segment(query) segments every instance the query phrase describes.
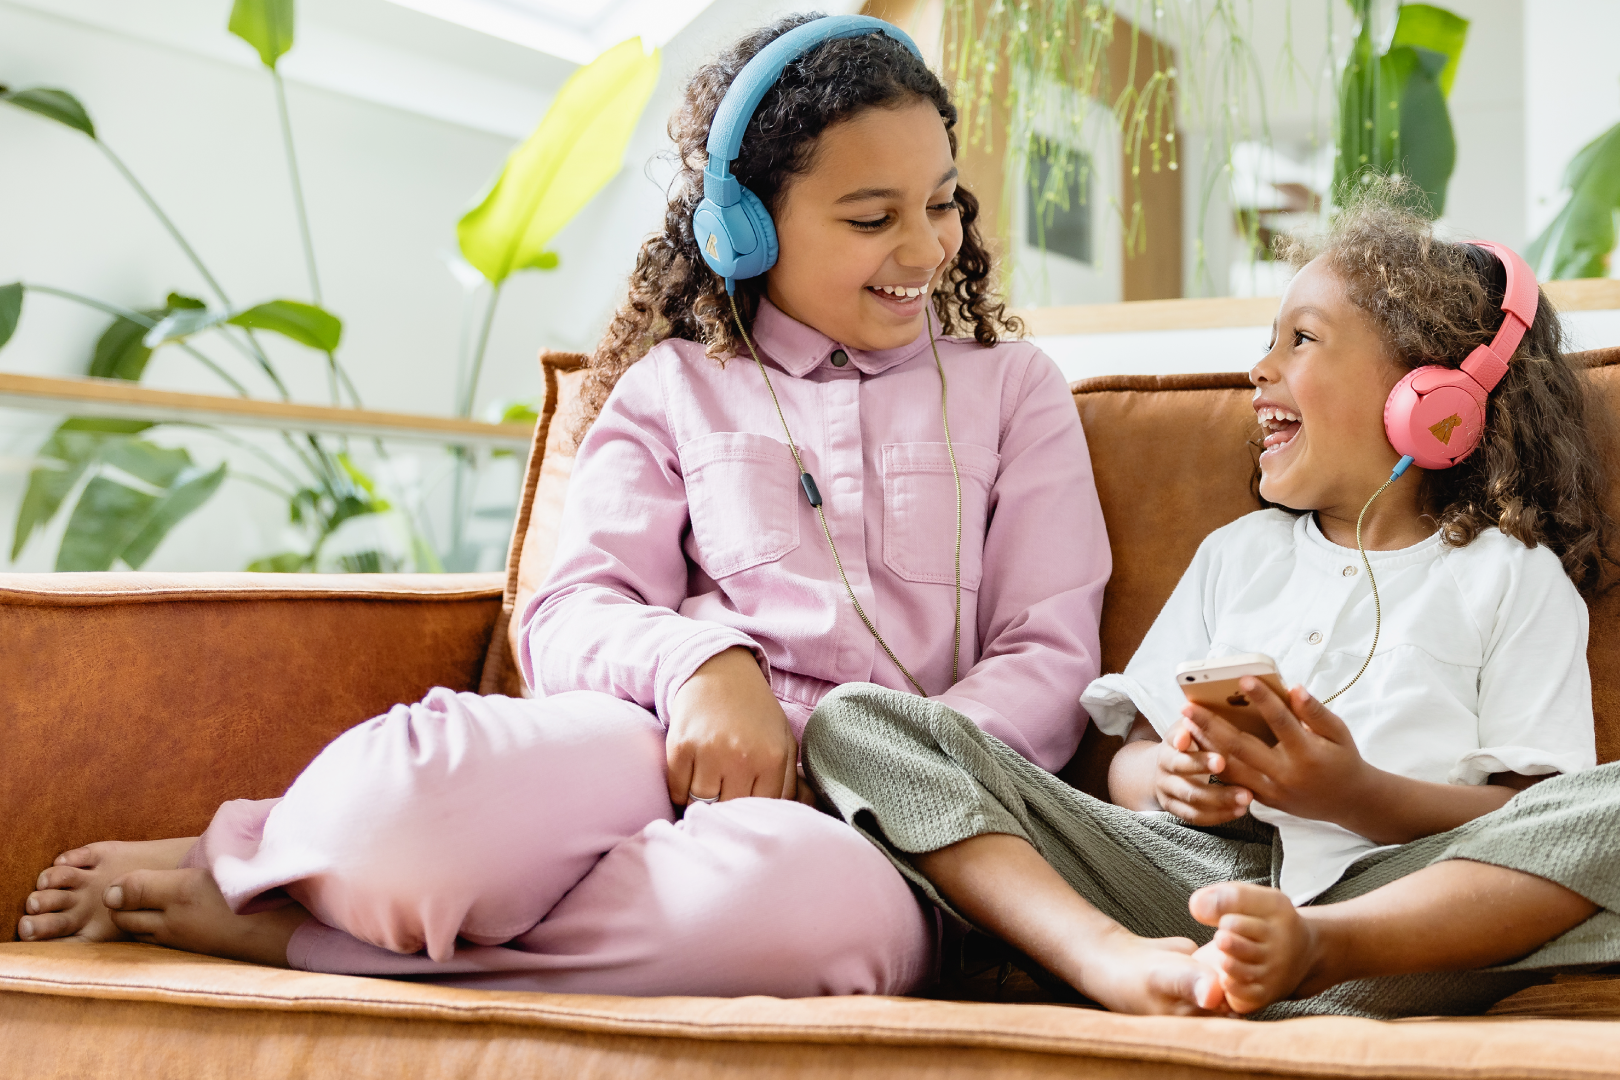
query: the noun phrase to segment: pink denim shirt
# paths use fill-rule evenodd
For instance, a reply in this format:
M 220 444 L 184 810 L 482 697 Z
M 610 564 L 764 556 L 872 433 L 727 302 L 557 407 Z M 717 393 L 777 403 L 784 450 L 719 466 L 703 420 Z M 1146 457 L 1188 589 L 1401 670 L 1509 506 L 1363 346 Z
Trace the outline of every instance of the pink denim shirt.
M 1009 342 L 988 350 L 970 340 L 939 338 L 937 347 L 949 381 L 950 420 L 963 496 L 961 679 L 950 687 L 954 617 L 956 497 L 939 408 L 940 382 L 926 334 L 906 346 L 874 353 L 847 348 L 762 302 L 753 331 L 807 469 L 815 476 L 844 569 L 863 606 L 900 659 L 930 694 L 1049 771 L 1061 767 L 1075 751 L 1087 720 L 1077 698 L 1099 672 L 1099 616 L 1111 559 L 1084 434 L 1071 396 L 1055 364 L 1029 342 Z M 554 567 L 525 612 L 524 676 L 542 694 L 587 688 L 634 701 L 666 720 L 672 696 L 703 662 L 733 645 L 753 649 L 797 736 L 819 698 L 840 683 L 866 681 L 909 692 L 910 686 L 861 622 L 845 592 L 815 513 L 808 504 L 767 388 L 751 357 L 711 361 L 698 343 L 668 339 L 625 373 L 581 447 L 570 482 Z

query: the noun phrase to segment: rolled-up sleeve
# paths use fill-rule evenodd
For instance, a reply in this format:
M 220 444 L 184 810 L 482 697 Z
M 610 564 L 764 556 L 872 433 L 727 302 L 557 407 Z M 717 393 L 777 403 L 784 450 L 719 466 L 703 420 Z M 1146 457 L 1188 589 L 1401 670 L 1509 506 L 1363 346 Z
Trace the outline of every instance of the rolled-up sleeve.
M 524 647 L 519 658 L 525 678 L 537 691 L 548 694 L 581 689 L 611 694 L 654 711 L 667 724 L 670 699 L 701 664 L 735 645 L 748 648 L 764 661 L 758 644 L 735 628 L 683 616 L 675 610 L 686 596 L 689 569 L 681 543 L 690 526 L 685 486 L 662 402 L 655 357 L 648 356 L 625 373 L 580 448 L 563 511 L 555 560 L 548 578 L 523 613 Z
M 1087 719 L 1078 696 L 1100 671 L 1099 624 L 1103 594 L 1111 569 L 1111 556 L 1085 437 L 1074 401 L 1055 364 L 1038 351 L 1030 362 L 1010 415 L 1003 419 L 1000 470 L 991 493 L 978 612 L 981 658 L 939 701 L 974 720 L 980 727 L 1050 772 L 1062 767 L 1077 749 Z
M 1510 772 L 1532 776 L 1583 771 L 1596 765 L 1591 683 L 1587 657 L 1589 615 L 1585 604 L 1552 552 L 1540 547 L 1525 553 L 1500 603 L 1487 643 L 1479 680 L 1478 749 L 1462 755 L 1446 777 L 1451 783 L 1478 784 L 1487 782 L 1492 774 Z

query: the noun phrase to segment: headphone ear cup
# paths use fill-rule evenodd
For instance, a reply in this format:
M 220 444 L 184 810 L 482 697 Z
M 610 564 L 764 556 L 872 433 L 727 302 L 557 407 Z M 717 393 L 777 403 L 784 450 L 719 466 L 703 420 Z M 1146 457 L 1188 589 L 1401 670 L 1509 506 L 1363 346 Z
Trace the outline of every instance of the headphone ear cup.
M 1386 400 L 1384 418 L 1386 437 L 1398 454 L 1412 457 L 1417 465 L 1426 469 L 1444 469 L 1459 463 L 1476 449 L 1483 437 L 1485 413 L 1484 390 L 1465 372 L 1430 364 L 1413 370 L 1397 383 Z
M 752 278 L 763 274 L 776 263 L 778 255 L 778 239 L 772 218 L 761 200 L 748 188 L 740 188 L 740 207 L 753 229 L 757 243 L 751 252 L 738 258 L 737 268 L 733 276 L 738 279 Z

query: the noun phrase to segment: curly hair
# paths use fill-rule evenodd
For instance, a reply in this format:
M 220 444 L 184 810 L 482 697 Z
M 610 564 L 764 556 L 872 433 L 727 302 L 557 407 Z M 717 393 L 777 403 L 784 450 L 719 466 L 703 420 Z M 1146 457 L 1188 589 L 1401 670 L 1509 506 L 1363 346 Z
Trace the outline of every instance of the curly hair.
M 629 279 L 627 294 L 587 364 L 572 433 L 576 443 L 592 423 L 623 373 L 660 341 L 673 337 L 704 343 L 707 356 L 722 363 L 745 348 L 731 317 L 722 279 L 704 263 L 692 231 L 692 216 L 703 196 L 703 171 L 710 124 L 730 85 L 748 61 L 777 36 L 821 16 L 797 13 L 753 32 L 696 72 L 667 128 L 680 161 L 661 232 L 644 241 Z M 932 104 L 945 122 L 953 158 L 957 151 L 956 110 L 942 82 L 904 46 L 883 34 L 827 41 L 793 61 L 767 93 L 748 123 L 733 173 L 776 216 L 791 180 L 813 167 L 817 139 L 825 130 L 872 108 L 898 108 L 919 100 Z M 955 192 L 963 230 L 962 248 L 931 300 L 943 334 L 970 333 L 980 345 L 995 346 L 1003 335 L 1020 335 L 1024 328 L 992 290 L 993 260 L 977 225 L 979 201 L 960 185 Z M 751 325 L 766 287 L 761 277 L 737 282 L 737 300 L 745 324 Z
M 1507 373 L 1488 398 L 1482 446 L 1450 469 L 1423 471 L 1422 502 L 1448 546 L 1463 547 L 1492 525 L 1530 547 L 1543 544 L 1559 556 L 1567 573 L 1584 594 L 1600 591 L 1616 564 L 1608 547 L 1614 524 L 1599 502 L 1609 485 L 1600 440 L 1611 420 L 1589 393 L 1586 378 L 1563 352 L 1559 316 L 1542 293 L 1535 318 L 1512 357 Z M 1450 243 L 1435 237 L 1411 182 L 1378 176 L 1361 185 L 1322 236 L 1278 238 L 1276 254 L 1297 269 L 1314 259 L 1323 259 L 1341 281 L 1352 304 L 1370 318 L 1393 358 L 1408 369 L 1429 364 L 1457 369 L 1475 347 L 1489 343 L 1504 320 L 1505 267 L 1493 253 L 1467 243 Z

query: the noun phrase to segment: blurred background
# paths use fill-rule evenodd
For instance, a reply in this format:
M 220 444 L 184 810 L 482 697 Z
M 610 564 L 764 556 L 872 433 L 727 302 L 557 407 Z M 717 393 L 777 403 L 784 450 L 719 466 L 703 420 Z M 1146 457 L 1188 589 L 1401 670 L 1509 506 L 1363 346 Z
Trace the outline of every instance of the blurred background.
M 590 350 L 614 308 L 641 239 L 660 225 L 669 175 L 664 125 L 692 68 L 742 32 L 802 5 L 762 0 L 336 0 L 297 5 L 224 0 L 0 0 L 0 352 L 0 534 L 13 569 L 490 570 L 503 565 L 533 415 L 542 397 L 538 349 Z M 1269 302 L 1287 282 L 1267 251 L 1271 236 L 1319 222 L 1361 166 L 1407 172 L 1430 192 L 1441 231 L 1504 241 L 1529 254 L 1543 278 L 1610 278 L 1620 171 L 1620 8 L 1613 0 L 1449 0 L 1434 6 L 1379 0 L 1157 0 L 1051 4 L 982 0 L 875 0 L 818 9 L 875 13 L 909 29 L 955 86 L 965 114 L 964 176 L 988 205 L 1010 295 L 1067 375 L 1245 369 L 1265 344 Z M 1577 346 L 1620 345 L 1620 292 L 1586 289 L 1567 318 Z M 87 375 L 113 379 L 128 399 L 84 397 Z M 148 390 L 231 399 L 230 407 L 145 397 Z M 326 407 L 295 422 L 257 402 Z M 574 186 L 552 175 L 566 158 Z

